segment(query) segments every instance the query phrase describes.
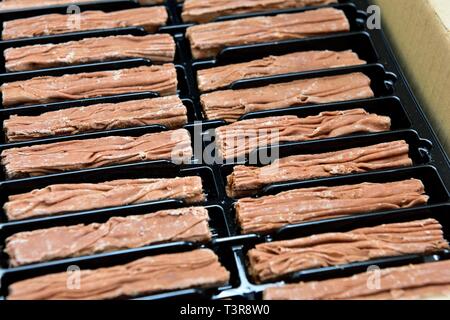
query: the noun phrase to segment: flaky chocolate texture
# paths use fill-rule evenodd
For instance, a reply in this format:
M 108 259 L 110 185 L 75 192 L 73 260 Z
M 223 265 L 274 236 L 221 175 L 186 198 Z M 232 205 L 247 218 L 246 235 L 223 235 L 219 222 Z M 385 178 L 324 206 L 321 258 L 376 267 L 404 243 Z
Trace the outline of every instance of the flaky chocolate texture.
M 350 109 L 352 110 L 341 111 L 323 112 L 318 115 L 304 118 L 300 118 L 296 116 L 282 116 L 261 118 L 239 121 L 232 124 L 220 127 L 215 130 L 216 136 L 216 145 L 218 150 L 219 156 L 225 159 L 241 158 L 258 148 L 286 142 L 294 142 L 329 138 L 343 136 L 358 133 L 378 132 L 390 130 L 391 122 L 389 117 L 369 113 L 362 109 Z
M 75 289 L 76 283 L 72 286 L 68 285 L 67 272 L 51 274 L 38 277 L 14 283 L 9 288 L 8 300 L 88 300 L 109 299 L 129 297 L 135 297 L 169 291 L 192 288 L 215 288 L 229 283 L 230 274 L 221 264 L 217 255 L 209 249 L 201 249 L 183 253 L 166 254 L 142 258 L 127 264 L 112 267 L 90 270 L 81 270 L 79 288 Z
M 8 21 L 3 23 L 2 39 L 6 40 L 70 33 L 83 31 L 96 30 L 130 27 L 143 27 L 147 32 L 154 33 L 162 26 L 166 25 L 168 19 L 168 15 L 164 6 L 157 6 L 155 7 L 145 7 L 111 12 L 95 11 L 83 11 L 79 15 L 67 14 L 51 14 Z
M 197 74 L 198 88 L 203 92 L 226 88 L 234 82 L 239 80 L 269 76 L 297 72 L 348 66 L 365 64 L 367 62 L 360 59 L 357 54 L 349 50 L 340 52 L 324 50 L 325 51 L 313 51 L 297 52 L 279 56 L 269 56 L 261 59 L 240 63 L 199 70 Z
M 189 163 L 193 153 L 189 131 L 183 129 L 149 134 L 138 137 L 111 136 L 102 138 L 81 140 L 75 140 L 4 150 L 1 154 L 1 162 L 9 179 L 38 176 L 69 171 L 101 167 L 154 160 L 170 160 L 176 163 Z
M 318 234 L 308 237 L 290 240 L 259 244 L 248 252 L 249 264 L 249 271 L 256 281 L 262 282 L 279 278 L 303 270 L 342 265 L 354 262 L 360 262 L 378 258 L 399 256 L 411 254 L 422 254 L 436 252 L 449 248 L 448 242 L 444 238 L 441 224 L 435 218 L 410 222 L 389 224 L 355 230 L 343 233 L 330 233 Z
M 2 0 L 0 3 L 0 10 L 11 10 L 24 9 L 28 9 L 36 7 L 43 7 L 55 5 L 60 5 L 81 4 L 93 1 L 89 0 Z M 105 1 L 107 0 L 101 0 L 98 2 Z
M 300 13 L 282 14 L 275 16 L 266 16 L 211 23 L 189 27 L 186 34 L 190 42 L 192 54 L 195 59 L 209 58 L 217 55 L 220 51 L 226 47 L 249 44 L 278 41 L 292 39 L 302 38 L 349 31 L 350 25 L 343 11 L 332 8 L 323 8 L 325 9 L 312 10 Z
M 207 209 L 201 207 L 186 208 L 167 210 L 141 215 L 122 217 L 113 217 L 105 223 L 95 223 L 87 225 L 82 224 L 64 227 L 58 227 L 18 233 L 6 239 L 5 253 L 9 256 L 10 265 L 14 267 L 53 260 L 135 248 L 141 247 L 153 244 L 179 241 L 200 242 L 207 242 L 212 238 L 208 223 L 209 218 Z
M 40 69 L 72 65 L 118 60 L 130 58 L 141 58 L 148 59 L 155 63 L 173 62 L 175 57 L 175 43 L 172 37 L 168 34 L 154 34 L 156 35 L 138 36 L 125 35 L 100 38 L 90 38 L 58 44 L 45 44 L 6 49 L 4 53 L 5 57 L 6 69 L 11 72 L 35 70 Z
M 275 160 L 272 164 L 261 167 L 256 167 L 240 165 L 234 167 L 232 174 L 227 177 L 227 194 L 231 197 L 240 197 L 254 195 L 270 184 L 298 180 L 305 180 L 317 178 L 351 174 L 393 168 L 412 166 L 413 163 L 409 156 L 409 145 L 403 140 L 363 147 L 348 149 L 328 153 L 295 155 Z
M 182 200 L 189 204 L 199 203 L 205 200 L 201 178 L 194 176 L 166 179 L 127 179 L 98 183 L 57 184 L 48 186 L 42 189 L 36 189 L 31 192 L 9 196 L 7 201 L 4 205 L 4 211 L 10 221 L 47 216 L 59 215 L 64 213 L 137 204 L 166 199 L 175 199 Z
M 237 220 L 243 233 L 266 233 L 274 231 L 287 225 L 367 213 L 413 207 L 426 204 L 429 198 L 425 193 L 424 185 L 419 179 L 408 180 L 386 183 L 367 183 L 329 187 L 320 187 L 297 189 L 258 198 L 244 198 L 237 201 L 235 208 Z
M 278 287 L 269 288 L 264 291 L 263 298 L 266 300 L 448 300 L 450 297 L 450 260 L 430 263 L 385 269 L 363 273 L 350 277 L 335 279 L 294 284 Z
M 58 5 L 63 5 L 80 4 L 92 2 L 92 0 L 2 0 L 0 3 L 0 10 L 10 10 L 25 9 L 29 9 L 37 7 L 42 7 Z M 163 0 L 138 0 L 138 2 L 144 5 L 161 4 L 165 1 Z M 110 0 L 98 0 L 95 2 L 106 2 Z
M 11 107 L 19 105 L 40 104 L 107 96 L 138 92 L 144 92 L 151 91 L 156 92 L 163 96 L 169 95 L 173 95 L 177 93 L 177 72 L 173 64 L 166 64 L 162 65 L 144 66 L 135 68 L 74 74 L 68 74 L 63 76 L 57 77 L 46 76 L 33 78 L 28 80 L 5 83 L 0 87 L 2 94 L 4 107 Z
M 207 0 L 186 0 L 183 6 L 182 17 L 184 22 L 193 22 L 202 23 L 209 22 L 219 17 L 230 15 L 277 10 L 283 9 L 298 8 L 309 6 L 316 6 L 329 4 L 338 2 L 336 0 Z
M 180 128 L 186 124 L 188 120 L 186 108 L 178 96 L 168 96 L 159 98 L 136 100 L 112 104 L 102 104 L 83 107 L 78 107 L 65 109 L 44 113 L 38 116 L 13 116 L 4 122 L 4 131 L 8 142 L 13 142 L 26 141 L 55 136 L 64 136 L 92 132 L 150 125 L 163 125 L 171 129 L 176 129 Z
M 293 81 L 285 83 L 268 85 L 268 86 L 247 89 L 218 91 L 201 95 L 200 99 L 202 106 L 207 118 L 211 120 L 222 119 L 228 122 L 234 122 L 247 113 L 268 110 L 285 108 L 304 105 L 346 101 L 374 97 L 374 93 L 370 86 L 372 80 L 362 73 L 352 73 L 350 74 Z

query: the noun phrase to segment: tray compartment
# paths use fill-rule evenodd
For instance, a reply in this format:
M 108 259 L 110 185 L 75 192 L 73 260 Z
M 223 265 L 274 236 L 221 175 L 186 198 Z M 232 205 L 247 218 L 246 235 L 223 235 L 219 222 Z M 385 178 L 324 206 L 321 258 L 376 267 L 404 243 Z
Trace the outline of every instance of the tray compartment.
M 345 232 L 364 227 L 371 227 L 383 224 L 404 222 L 432 218 L 437 220 L 442 224 L 444 233 L 444 238 L 448 240 L 450 236 L 450 222 L 448 214 L 445 212 L 449 209 L 447 204 L 410 209 L 401 211 L 396 214 L 374 214 L 350 218 L 341 218 L 326 224 L 294 227 L 277 234 L 268 236 L 263 239 L 256 240 L 251 243 L 242 244 L 238 253 L 238 264 L 246 269 L 246 278 L 252 285 L 252 292 L 257 294 L 256 298 L 260 298 L 259 293 L 263 291 L 266 287 L 282 283 L 297 283 L 303 281 L 319 281 L 334 278 L 350 276 L 357 273 L 365 272 L 369 267 L 374 266 L 384 269 L 384 268 L 431 262 L 443 260 L 447 260 L 449 256 L 449 250 L 443 250 L 435 253 L 421 254 L 413 254 L 394 257 L 388 257 L 353 263 L 329 267 L 310 269 L 292 273 L 278 279 L 274 281 L 270 281 L 263 284 L 256 284 L 248 273 L 247 264 L 247 252 L 257 243 L 285 240 L 310 236 L 316 234 L 332 232 Z
M 367 182 L 372 183 L 385 183 L 413 179 L 418 179 L 422 181 L 425 187 L 426 194 L 430 197 L 427 205 L 446 204 L 449 200 L 449 193 L 436 168 L 429 165 L 423 165 L 414 167 L 377 171 L 343 176 L 339 176 L 327 178 L 320 178 L 312 180 L 278 183 L 266 186 L 257 196 L 253 196 L 253 198 L 270 195 L 275 195 L 286 191 L 304 188 L 321 187 L 328 187 L 359 184 Z M 236 221 L 235 205 L 238 200 L 228 201 L 228 219 L 230 225 L 233 224 L 231 231 L 232 235 L 237 235 L 241 233 L 240 228 Z M 314 221 L 297 224 L 300 225 L 318 225 L 327 223 L 336 219 L 325 219 L 323 220 Z M 354 217 L 362 216 L 373 213 L 362 213 L 349 216 Z M 390 210 L 395 215 L 398 210 Z M 250 238 L 256 235 L 245 235 Z
M 130 215 L 126 211 L 128 207 L 132 211 L 135 209 L 143 208 L 148 211 L 158 210 L 165 205 L 181 205 L 184 201 L 172 200 L 165 200 L 148 203 L 118 207 L 105 208 L 80 212 L 74 212 L 60 215 L 41 218 L 16 221 L 8 221 L 3 206 L 10 195 L 25 193 L 51 185 L 55 184 L 78 183 L 98 183 L 115 180 L 126 179 L 153 178 L 170 178 L 192 176 L 201 176 L 206 200 L 205 204 L 216 204 L 220 195 L 217 180 L 212 169 L 206 166 L 196 165 L 176 166 L 166 161 L 159 161 L 157 162 L 151 162 L 108 167 L 63 173 L 46 176 L 7 181 L 0 184 L 0 201 L 2 209 L 0 211 L 0 229 L 14 227 L 15 232 L 18 232 L 29 225 L 39 222 L 39 228 L 47 227 L 56 221 L 63 225 L 64 223 L 73 224 L 79 222 L 81 217 L 103 218 L 104 217 L 108 218 L 120 212 Z

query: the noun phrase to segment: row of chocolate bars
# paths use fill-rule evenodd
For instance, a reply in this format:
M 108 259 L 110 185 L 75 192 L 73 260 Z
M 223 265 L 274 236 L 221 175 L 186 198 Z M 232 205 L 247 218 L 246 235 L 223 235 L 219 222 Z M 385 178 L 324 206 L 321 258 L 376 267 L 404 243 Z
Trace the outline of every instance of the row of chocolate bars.
M 9 116 L 3 122 L 4 134 L 1 161 L 5 174 L 2 186 L 5 219 L 1 229 L 7 266 L 3 268 L 2 289 L 7 299 L 94 299 L 133 298 L 186 289 L 208 289 L 217 299 L 249 294 L 241 289 L 236 269 L 237 252 L 246 252 L 247 275 L 264 299 L 448 298 L 450 294 L 450 262 L 443 261 L 380 270 L 381 285 L 367 285 L 372 273 L 315 282 L 291 283 L 278 282 L 305 270 L 317 270 L 385 258 L 444 253 L 450 248 L 443 231 L 443 214 L 398 215 L 398 221 L 361 226 L 341 232 L 293 232 L 294 236 L 284 236 L 292 225 L 391 210 L 403 210 L 428 204 L 427 187 L 439 190 L 430 167 L 422 167 L 424 180 L 408 176 L 418 157 L 416 140 L 406 132 L 390 135 L 407 117 L 394 99 L 381 98 L 390 108 L 364 108 L 377 101 L 380 88 L 368 74 L 380 71 L 380 65 L 370 65 L 352 50 L 338 51 L 322 50 L 293 52 L 259 58 L 244 56 L 236 63 L 215 63 L 226 47 L 301 39 L 352 32 L 352 22 L 339 5 L 213 22 L 222 16 L 335 4 L 336 0 L 187 0 L 179 6 L 184 23 L 199 23 L 188 27 L 185 33 L 156 33 L 170 21 L 164 1 L 144 1 L 130 9 L 115 11 L 81 11 L 77 24 L 65 14 L 48 14 L 4 21 L 1 39 L 12 44 L 36 37 L 49 37 L 48 43 L 8 47 L 4 52 L 6 79 L 19 75 L 28 79 L 4 82 L 1 86 L 3 108 Z M 220 124 L 215 128 L 217 155 L 226 160 L 244 157 L 273 143 L 286 144 L 287 155 L 267 165 L 202 166 L 195 164 L 193 119 Z M 120 35 L 51 42 L 52 36 L 125 27 L 144 27 L 146 35 Z M 80 72 L 72 66 L 131 59 L 146 59 L 137 67 Z M 67 0 L 2 0 L 0 10 L 71 3 Z M 130 94 L 151 93 L 144 99 L 84 105 L 83 100 Z M 73 273 L 57 272 L 84 259 L 99 267 L 79 270 L 79 286 L 67 284 Z M 313 152 L 292 154 L 296 143 L 320 140 L 324 144 Z M 302 187 L 304 181 L 344 175 L 337 185 Z M 155 254 L 154 245 L 181 243 L 188 246 L 182 252 Z M 371 171 L 396 169 L 393 181 L 381 182 L 371 181 Z M 274 110 L 297 110 L 319 104 L 318 113 L 277 115 Z M 286 78 L 270 83 L 271 76 L 290 75 L 312 71 L 313 76 Z M 158 165 L 166 165 L 173 162 L 171 178 L 160 177 Z M 150 210 L 153 202 L 166 201 L 176 209 Z M 110 252 L 121 258 L 107 267 L 101 263 Z M 339 183 L 354 174 L 362 174 L 360 183 Z M 360 71 L 332 73 L 331 69 L 360 66 Z M 343 137 L 340 146 L 327 149 L 327 140 Z M 243 235 L 250 235 L 245 246 L 230 247 Z M 235 88 L 235 84 L 245 80 L 250 80 L 249 88 Z M 50 76 L 54 67 L 64 74 Z M 367 140 L 366 134 L 378 134 L 375 138 Z M 67 103 L 79 99 L 79 106 Z

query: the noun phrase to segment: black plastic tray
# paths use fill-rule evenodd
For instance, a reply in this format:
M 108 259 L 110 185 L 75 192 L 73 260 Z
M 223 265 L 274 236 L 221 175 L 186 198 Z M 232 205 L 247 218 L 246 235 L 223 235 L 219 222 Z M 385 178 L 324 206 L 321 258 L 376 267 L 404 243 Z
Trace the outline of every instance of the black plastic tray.
M 269 286 L 282 283 L 295 283 L 303 281 L 324 280 L 331 278 L 343 277 L 358 273 L 365 272 L 370 267 L 376 266 L 382 268 L 445 260 L 449 258 L 450 250 L 444 250 L 433 253 L 425 254 L 413 254 L 394 257 L 388 257 L 330 267 L 318 268 L 310 269 L 292 273 L 278 279 L 269 284 L 256 284 L 248 273 L 247 268 L 247 259 L 246 255 L 249 249 L 253 248 L 255 244 L 267 241 L 275 241 L 291 239 L 310 236 L 316 234 L 331 232 L 345 232 L 364 227 L 371 227 L 383 224 L 405 222 L 433 218 L 439 221 L 443 227 L 444 236 L 446 239 L 450 238 L 450 221 L 447 212 L 449 209 L 449 204 L 437 205 L 390 212 L 362 215 L 357 217 L 336 219 L 320 224 L 311 223 L 303 226 L 291 226 L 277 233 L 264 237 L 248 237 L 243 245 L 236 246 L 238 263 L 238 267 L 246 271 L 245 278 L 250 288 L 248 288 L 249 294 L 259 293 Z
M 446 238 L 450 240 L 450 222 L 446 215 L 449 208 L 450 162 L 408 84 L 382 31 L 365 29 L 366 11 L 369 2 L 365 0 L 343 0 L 332 6 L 344 10 L 352 26 L 351 32 L 318 37 L 225 48 L 216 58 L 193 61 L 185 31 L 192 24 L 183 22 L 181 18 L 182 5 L 170 0 L 165 3 L 169 13 L 169 24 L 158 31 L 173 34 L 177 44 L 177 68 L 179 76 L 179 94 L 189 110 L 189 124 L 185 126 L 196 139 L 203 138 L 200 153 L 204 150 L 210 139 L 208 131 L 227 124 L 222 120 L 206 121 L 199 102 L 200 93 L 197 87 L 196 74 L 198 70 L 226 64 L 249 61 L 269 56 L 307 50 L 352 50 L 369 63 L 367 65 L 312 71 L 239 81 L 229 86 L 233 89 L 258 86 L 279 82 L 353 72 L 362 72 L 370 77 L 376 98 L 247 113 L 242 119 L 284 115 L 295 115 L 304 117 L 326 111 L 362 108 L 370 112 L 392 117 L 392 131 L 369 134 L 360 134 L 330 139 L 284 144 L 276 146 L 281 156 L 332 151 L 403 139 L 410 145 L 410 155 L 414 163 L 413 167 L 301 181 L 293 181 L 267 186 L 258 196 L 299 188 L 326 185 L 356 184 L 362 182 L 386 182 L 419 177 L 424 183 L 430 200 L 428 205 L 415 208 L 364 214 L 287 226 L 269 235 L 241 235 L 235 221 L 234 200 L 227 197 L 225 192 L 226 176 L 230 174 L 234 165 L 202 165 L 198 148 L 192 164 L 180 167 L 168 161 L 157 161 L 86 170 L 0 182 L 0 200 L 2 205 L 9 195 L 25 192 L 57 183 L 98 182 L 122 178 L 167 177 L 198 175 L 202 177 L 208 197 L 205 203 L 212 215 L 211 226 L 215 235 L 213 241 L 205 246 L 212 248 L 219 254 L 221 261 L 231 272 L 230 286 L 211 290 L 189 289 L 143 297 L 138 299 L 260 299 L 263 288 L 276 283 L 257 285 L 248 277 L 245 253 L 257 243 L 333 231 L 342 231 L 384 223 L 434 217 L 443 224 Z M 6 255 L 0 255 L 1 296 L 7 294 L 8 286 L 16 281 L 42 274 L 66 270 L 67 266 L 76 264 L 83 268 L 107 266 L 127 262 L 144 256 L 167 252 L 191 250 L 200 246 L 189 242 L 151 246 L 127 251 L 64 260 L 18 268 L 8 268 Z M 186 206 L 182 201 L 168 200 L 114 208 L 110 208 L 14 222 L 7 222 L 4 212 L 0 212 L 0 240 L 2 245 L 5 237 L 17 232 L 77 223 L 102 222 L 115 215 L 141 214 L 167 208 Z M 284 281 L 316 280 L 345 276 L 365 271 L 369 265 L 377 264 L 380 268 L 448 259 L 450 253 L 442 252 L 434 255 L 413 255 L 352 264 L 344 266 L 303 271 L 286 277 Z M 151 92 L 145 92 L 49 104 L 0 108 L 0 121 L 12 115 L 37 115 L 47 111 L 106 102 L 117 102 L 158 96 Z M 39 75 L 58 75 L 77 72 L 123 68 L 152 63 L 142 59 L 129 60 L 59 68 L 20 73 L 0 74 L 0 83 L 25 79 Z M 118 28 L 0 42 L 0 50 L 10 47 L 42 43 L 58 43 L 90 37 L 123 34 L 144 35 L 143 28 Z M 140 135 L 144 132 L 167 130 L 162 125 L 92 133 L 85 135 L 52 138 L 17 144 L 5 144 L 4 136 L 0 137 L 1 148 L 87 137 L 97 137 L 114 134 Z M 116 1 L 110 3 L 83 5 L 82 8 L 114 10 L 139 6 L 131 1 Z M 55 6 L 50 8 L 16 11 L 14 18 L 57 12 L 65 12 L 67 6 Z M 299 12 L 318 8 L 317 7 L 221 17 L 218 21 L 262 15 L 273 15 L 286 12 Z M 0 22 L 6 19 L 4 15 L 0 15 Z

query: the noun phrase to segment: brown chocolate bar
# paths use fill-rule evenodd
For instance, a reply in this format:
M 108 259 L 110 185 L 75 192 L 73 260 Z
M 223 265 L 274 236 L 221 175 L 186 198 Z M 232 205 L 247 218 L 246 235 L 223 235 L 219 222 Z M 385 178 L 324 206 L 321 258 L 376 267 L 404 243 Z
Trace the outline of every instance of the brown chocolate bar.
M 244 79 L 255 78 L 297 72 L 348 66 L 366 64 L 364 60 L 359 59 L 358 55 L 350 50 L 340 52 L 324 50 L 325 51 L 313 51 L 299 52 L 278 56 L 269 56 L 259 60 L 216 67 L 207 69 L 199 70 L 197 74 L 198 88 L 203 92 L 221 89 L 227 87 L 236 81 Z
M 299 189 L 283 192 L 276 195 L 266 196 L 259 198 L 244 198 L 237 201 L 236 206 L 237 219 L 243 233 L 267 233 L 287 225 L 334 218 L 358 214 L 413 207 L 426 204 L 429 198 L 425 193 L 424 184 L 419 180 L 411 179 L 402 181 L 387 183 L 365 183 L 353 185 L 347 185 L 332 187 L 320 187 Z
M 145 7 L 111 12 L 95 11 L 83 11 L 79 15 L 67 14 L 50 14 L 7 21 L 3 23 L 2 39 L 5 40 L 70 33 L 75 32 L 106 29 L 130 27 L 143 27 L 147 32 L 154 33 L 162 26 L 166 25 L 168 19 L 168 15 L 165 7 L 160 6 L 154 7 Z
M 45 44 L 6 49 L 4 53 L 5 57 L 6 69 L 11 72 L 20 71 L 25 71 L 71 65 L 117 60 L 131 58 L 143 58 L 148 59 L 155 63 L 173 62 L 175 57 L 175 43 L 172 37 L 168 34 L 155 34 L 140 37 L 128 35 L 107 37 L 103 38 L 91 38 L 58 44 Z
M 4 150 L 1 154 L 1 162 L 5 169 L 8 179 L 38 176 L 67 171 L 101 167 L 122 164 L 154 160 L 170 160 L 177 163 L 185 163 L 189 162 L 193 154 L 190 135 L 188 131 L 184 129 L 148 134 L 138 137 L 111 136 L 102 138 L 81 140 L 75 140 Z
M 87 225 L 82 224 L 64 227 L 58 227 L 18 233 L 6 239 L 6 247 L 4 251 L 8 254 L 10 265 L 13 267 L 59 259 L 83 256 L 107 252 L 136 248 L 158 243 L 182 241 L 195 242 L 207 242 L 212 238 L 208 223 L 209 218 L 207 209 L 200 207 L 193 207 L 191 208 L 173 209 L 142 215 L 122 217 L 113 217 L 103 224 L 95 223 Z
M 165 65 L 144 66 L 128 69 L 124 69 L 109 71 L 101 71 L 88 73 L 70 74 L 58 77 L 45 76 L 33 78 L 29 80 L 5 83 L 0 87 L 3 97 L 3 107 L 10 107 L 18 105 L 35 104 L 40 104 L 115 95 L 127 93 L 153 91 L 164 95 L 173 95 L 177 93 L 177 73 L 174 64 L 163 64 Z
M 298 180 L 306 180 L 316 178 L 350 174 L 393 168 L 412 166 L 413 163 L 409 156 L 409 145 L 404 141 L 395 141 L 365 147 L 355 148 L 320 154 L 307 154 L 297 155 L 275 160 L 272 164 L 261 167 L 255 167 L 240 165 L 234 167 L 232 174 L 227 177 L 227 193 L 229 197 L 240 197 L 253 195 L 267 186 L 275 183 Z
M 342 265 L 354 262 L 360 262 L 378 258 L 417 254 L 431 253 L 450 248 L 443 236 L 442 226 L 435 218 L 410 222 L 387 224 L 374 227 L 363 228 L 343 233 L 330 233 L 318 234 L 308 237 L 260 244 L 248 252 L 250 273 L 257 282 L 263 282 L 276 279 L 303 270 Z
M 9 220 L 19 220 L 44 216 L 58 215 L 64 213 L 136 204 L 167 199 L 178 199 L 190 204 L 202 202 L 205 198 L 203 191 L 202 181 L 200 177 L 193 176 L 170 179 L 134 179 L 118 180 L 100 183 L 57 184 L 48 186 L 42 189 L 37 189 L 27 193 L 9 196 L 7 201 L 4 205 L 5 212 Z
M 166 97 L 130 101 L 113 104 L 102 104 L 83 107 L 78 107 L 65 109 L 44 113 L 38 116 L 17 116 L 13 115 L 10 119 L 4 121 L 5 136 L 9 142 L 26 141 L 54 136 L 72 135 L 89 132 L 142 126 L 156 124 L 163 125 L 171 129 L 176 129 L 180 128 L 188 122 L 187 110 L 178 96 L 168 96 Z
M 36 7 L 44 7 L 58 5 L 68 5 L 75 4 L 73 5 L 88 3 L 94 1 L 90 0 L 2 0 L 0 3 L 0 10 L 11 10 L 26 9 L 30 9 Z M 144 5 L 161 4 L 165 1 L 163 0 L 138 0 L 138 2 Z M 107 2 L 110 0 L 96 0 L 95 3 L 102 2 Z
M 168 291 L 192 288 L 215 288 L 228 284 L 230 273 L 220 264 L 218 256 L 212 251 L 208 249 L 201 249 L 183 253 L 168 254 L 146 257 L 124 265 L 91 270 L 81 270 L 79 285 L 69 285 L 67 272 L 58 273 L 46 275 L 14 283 L 9 288 L 8 300 L 93 300 L 143 296 Z
M 350 73 L 352 74 L 307 79 L 278 84 L 274 84 L 262 87 L 238 90 L 232 90 L 218 91 L 201 95 L 201 103 L 207 118 L 211 120 L 223 119 L 229 122 L 237 121 L 243 115 L 251 112 L 292 107 L 311 104 L 317 104 L 353 100 L 373 97 L 374 94 L 370 86 L 372 80 L 362 73 Z
M 371 271 L 344 278 L 335 279 L 302 283 L 269 288 L 265 290 L 263 296 L 264 300 L 448 300 L 450 297 L 450 260 L 437 262 Z
M 283 9 L 298 8 L 309 6 L 316 6 L 329 4 L 338 2 L 336 0 L 207 0 L 185 0 L 182 13 L 183 22 L 193 22 L 202 23 L 209 22 L 219 17 L 230 15 L 277 10 Z
M 329 138 L 343 136 L 355 133 L 366 132 L 378 132 L 390 130 L 391 122 L 389 117 L 370 114 L 363 109 L 352 109 L 344 111 L 323 112 L 318 115 L 304 118 L 300 118 L 296 116 L 284 116 L 261 118 L 240 121 L 232 124 L 220 127 L 215 130 L 216 134 L 216 145 L 218 149 L 219 156 L 225 159 L 230 159 L 244 156 L 257 148 L 285 142 L 294 142 Z
M 60 5 L 81 4 L 89 2 L 93 2 L 90 0 L 2 0 L 0 3 L 0 10 L 9 10 L 28 9 L 36 7 L 43 7 L 55 5 Z M 107 0 L 99 0 L 99 2 L 103 1 Z
M 209 58 L 215 56 L 225 47 L 249 44 L 295 39 L 349 31 L 350 25 L 343 11 L 332 8 L 323 8 L 325 9 L 312 10 L 300 13 L 282 14 L 275 16 L 267 16 L 233 20 L 222 22 L 211 23 L 189 27 L 186 34 L 190 42 L 192 54 L 195 59 Z

